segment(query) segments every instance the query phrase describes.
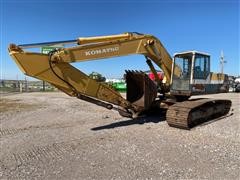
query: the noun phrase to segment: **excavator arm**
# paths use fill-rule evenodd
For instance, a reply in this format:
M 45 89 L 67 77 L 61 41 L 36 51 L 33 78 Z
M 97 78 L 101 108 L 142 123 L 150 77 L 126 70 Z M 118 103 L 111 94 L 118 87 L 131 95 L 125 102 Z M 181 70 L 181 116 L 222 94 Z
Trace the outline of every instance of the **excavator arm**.
M 69 43 L 69 41 L 59 42 L 22 45 L 17 45 L 11 44 L 9 47 L 9 52 L 12 57 L 20 68 L 25 74 L 48 82 L 69 95 L 77 97 L 86 101 L 91 102 L 109 109 L 116 109 L 115 105 L 119 106 L 122 108 L 117 108 L 123 116 L 132 116 L 133 113 L 139 112 L 147 108 L 142 105 L 130 102 L 122 97 L 120 94 L 107 85 L 102 83 L 97 82 L 89 77 L 81 71 L 72 66 L 70 63 L 77 62 L 122 56 L 125 56 L 133 54 L 140 54 L 145 56 L 151 69 L 155 70 L 150 61 L 152 61 L 163 70 L 166 80 L 166 86 L 169 86 L 171 77 L 172 60 L 171 57 L 158 39 L 151 35 L 148 35 L 136 33 L 125 33 L 120 35 L 103 36 L 79 38 L 75 41 L 71 41 L 71 43 L 76 43 L 75 47 L 62 48 L 52 52 L 47 55 L 41 53 L 29 52 L 22 50 L 25 48 L 38 47 L 46 44 L 51 45 L 61 43 Z M 153 101 L 154 101 L 155 95 L 147 101 L 150 101 L 147 106 Z M 146 86 L 153 82 L 147 82 L 145 86 Z
M 170 83 L 172 63 L 172 59 L 164 47 L 158 39 L 151 35 L 138 34 L 132 33 L 125 33 L 125 34 L 106 36 L 79 38 L 77 40 L 78 46 L 70 48 L 66 48 L 54 53 L 52 59 L 58 62 L 66 62 L 70 63 L 97 59 L 108 58 L 120 56 L 125 56 L 133 54 L 141 54 L 149 58 L 163 70 L 165 74 L 167 81 L 168 85 Z

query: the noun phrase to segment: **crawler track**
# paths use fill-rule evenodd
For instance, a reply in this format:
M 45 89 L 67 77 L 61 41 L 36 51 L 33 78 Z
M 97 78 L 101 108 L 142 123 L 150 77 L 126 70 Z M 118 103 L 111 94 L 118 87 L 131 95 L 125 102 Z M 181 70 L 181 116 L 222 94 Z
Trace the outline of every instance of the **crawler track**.
M 169 108 L 167 112 L 166 119 L 169 126 L 185 129 L 189 129 L 197 125 L 207 121 L 214 118 L 222 116 L 228 113 L 231 107 L 231 101 L 229 100 L 213 99 L 195 99 L 197 100 L 192 100 L 181 102 L 179 102 L 169 107 Z

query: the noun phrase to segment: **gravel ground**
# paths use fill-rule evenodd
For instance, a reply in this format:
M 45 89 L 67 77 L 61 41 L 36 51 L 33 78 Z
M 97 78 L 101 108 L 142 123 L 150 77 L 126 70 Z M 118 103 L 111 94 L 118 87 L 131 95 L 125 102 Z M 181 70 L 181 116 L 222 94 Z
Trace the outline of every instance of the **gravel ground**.
M 224 98 L 231 99 L 233 104 L 233 112 L 226 117 L 217 119 L 199 126 L 188 131 L 169 127 L 164 118 L 159 115 L 132 120 L 127 118 L 123 118 L 116 112 L 107 110 L 103 108 L 68 96 L 62 93 L 25 93 L 21 94 L 7 95 L 1 97 L 1 110 L 0 149 L 0 179 L 240 179 L 240 117 L 240 94 L 233 93 L 212 95 L 201 97 Z

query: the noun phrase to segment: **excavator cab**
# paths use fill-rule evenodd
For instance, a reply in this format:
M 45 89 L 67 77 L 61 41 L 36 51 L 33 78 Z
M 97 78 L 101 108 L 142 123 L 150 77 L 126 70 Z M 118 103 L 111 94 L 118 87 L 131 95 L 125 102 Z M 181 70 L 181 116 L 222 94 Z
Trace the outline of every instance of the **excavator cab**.
M 206 90 L 207 79 L 209 78 L 210 72 L 210 55 L 206 53 L 204 53 L 193 51 L 189 51 L 187 52 L 177 53 L 174 55 L 173 66 L 173 71 L 171 81 L 171 86 L 170 93 L 180 100 L 180 99 L 185 100 L 192 95 L 197 94 L 205 94 Z

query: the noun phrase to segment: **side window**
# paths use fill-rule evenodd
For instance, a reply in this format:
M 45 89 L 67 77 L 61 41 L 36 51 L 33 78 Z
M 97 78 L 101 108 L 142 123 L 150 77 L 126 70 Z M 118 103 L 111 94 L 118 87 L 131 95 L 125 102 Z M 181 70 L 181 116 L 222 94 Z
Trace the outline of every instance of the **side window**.
M 195 57 L 194 72 L 194 79 L 206 79 L 209 73 L 210 68 L 209 63 L 209 56 L 196 55 Z

